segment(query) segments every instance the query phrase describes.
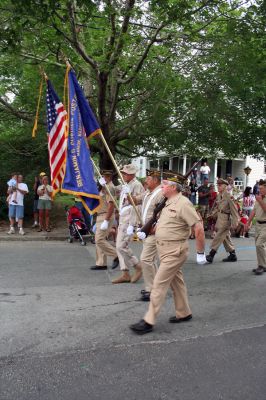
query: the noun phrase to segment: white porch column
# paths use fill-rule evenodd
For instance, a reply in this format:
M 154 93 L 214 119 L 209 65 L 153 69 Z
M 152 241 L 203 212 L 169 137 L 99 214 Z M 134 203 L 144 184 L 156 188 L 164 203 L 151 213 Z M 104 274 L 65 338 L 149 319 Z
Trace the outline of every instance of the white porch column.
M 217 182 L 218 166 L 218 161 L 219 160 L 215 159 L 214 166 L 214 173 L 213 171 L 214 175 L 214 183 L 216 189 L 217 186 Z
M 182 174 L 185 175 L 186 173 L 187 157 L 185 154 L 183 157 L 183 169 Z
M 248 178 L 249 180 L 248 174 L 247 176 L 244 172 L 244 190 L 248 185 Z M 245 167 L 244 167 L 245 169 L 248 165 L 249 161 L 249 156 L 246 156 L 245 161 Z
M 173 157 L 169 158 L 169 170 L 172 170 L 173 168 Z
M 157 170 L 160 170 L 160 159 L 157 159 Z

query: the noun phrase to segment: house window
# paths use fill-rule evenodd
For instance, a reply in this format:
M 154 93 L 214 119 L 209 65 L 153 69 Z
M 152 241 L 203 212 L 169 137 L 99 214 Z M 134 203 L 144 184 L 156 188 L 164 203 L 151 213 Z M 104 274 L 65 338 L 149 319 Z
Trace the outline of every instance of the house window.
M 266 161 L 264 161 L 264 174 L 266 174 Z

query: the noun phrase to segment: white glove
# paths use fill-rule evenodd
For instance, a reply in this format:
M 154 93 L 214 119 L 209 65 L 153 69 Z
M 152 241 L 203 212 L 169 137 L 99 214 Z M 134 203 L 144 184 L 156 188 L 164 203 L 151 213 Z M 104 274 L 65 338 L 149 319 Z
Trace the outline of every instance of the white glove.
M 107 183 L 104 177 L 100 177 L 102 178 L 99 178 L 98 182 L 99 182 L 101 186 L 103 186 L 107 184 Z
M 205 253 L 199 254 L 201 253 L 197 253 L 197 259 L 196 257 L 197 264 L 202 265 L 206 264 L 207 262 Z
M 95 235 L 96 231 L 96 224 L 94 224 L 92 228 L 92 231 Z
M 137 236 L 140 240 L 144 240 L 146 238 L 146 234 L 143 232 L 137 232 Z
M 130 224 L 127 228 L 127 234 L 128 236 L 132 236 L 134 233 L 134 227 L 131 225 Z
M 100 228 L 100 230 L 104 231 L 108 229 L 109 222 L 106 220 L 104 220 L 101 225 Z
M 130 187 L 126 184 L 124 185 L 122 185 L 122 190 L 124 194 L 130 194 L 131 192 L 131 191 Z

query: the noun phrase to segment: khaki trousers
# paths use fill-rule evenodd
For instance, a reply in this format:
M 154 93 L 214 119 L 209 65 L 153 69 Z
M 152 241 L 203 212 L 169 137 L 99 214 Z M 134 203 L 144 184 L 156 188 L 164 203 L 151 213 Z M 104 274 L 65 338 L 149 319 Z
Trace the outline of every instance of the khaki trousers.
M 156 318 L 165 299 L 167 291 L 170 285 L 173 292 L 176 313 L 176 317 L 181 318 L 185 317 L 191 313 L 191 312 L 188 302 L 186 285 L 185 285 L 181 268 L 188 256 L 188 241 L 161 241 L 157 240 L 156 242 L 160 263 L 159 268 L 155 276 L 150 297 L 150 302 L 148 311 L 144 317 L 144 320 L 153 326 Z
M 235 250 L 233 243 L 232 243 L 230 231 L 231 222 L 228 215 L 219 213 L 215 228 L 217 232 L 215 237 L 212 242 L 210 248 L 216 251 L 217 251 L 222 242 L 225 248 L 226 252 L 231 252 Z
M 118 231 L 116 241 L 116 249 L 119 260 L 120 269 L 123 270 L 129 270 L 130 267 L 134 267 L 139 263 L 138 259 L 134 256 L 132 251 L 129 247 L 129 244 L 131 240 L 132 242 L 132 238 L 128 236 L 126 230 L 127 232 L 128 223 L 124 224 L 119 224 L 118 227 Z
M 106 237 L 108 237 L 108 235 L 111 229 L 113 222 L 114 221 L 110 219 L 108 228 L 109 229 L 104 231 L 99 228 L 104 220 L 104 216 L 99 216 L 97 217 L 96 224 L 95 242 L 96 246 L 96 265 L 99 266 L 107 266 L 107 256 L 109 256 L 113 258 L 113 259 L 117 257 L 117 253 L 115 248 L 111 243 L 107 241 Z
M 258 224 L 257 222 L 255 232 L 255 243 L 257 256 L 258 266 L 261 266 L 266 267 L 266 224 Z
M 156 260 L 157 252 L 155 235 L 149 235 L 143 242 L 143 249 L 140 258 L 143 275 L 145 286 L 145 290 L 149 292 L 150 292 L 153 284 L 154 279 L 157 269 L 155 261 Z

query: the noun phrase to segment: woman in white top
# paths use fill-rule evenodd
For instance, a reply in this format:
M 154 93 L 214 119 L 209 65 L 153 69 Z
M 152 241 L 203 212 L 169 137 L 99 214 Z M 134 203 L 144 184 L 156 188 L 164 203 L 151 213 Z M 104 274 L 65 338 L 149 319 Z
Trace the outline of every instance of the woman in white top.
M 252 188 L 248 186 L 247 186 L 244 191 L 242 195 L 238 198 L 243 200 L 242 207 L 242 211 L 244 211 L 247 216 L 250 216 L 252 210 L 253 210 L 255 203 L 256 200 L 254 195 L 252 193 Z
M 42 181 L 42 183 L 38 188 L 37 192 L 39 196 L 38 204 L 39 216 L 39 223 L 40 227 L 38 231 L 39 232 L 40 232 L 45 229 L 46 229 L 47 232 L 51 232 L 50 231 L 49 221 L 50 219 L 51 201 L 53 189 L 48 183 L 48 176 L 43 176 Z
M 200 169 L 201 179 L 201 184 L 203 184 L 205 179 L 209 179 L 210 168 L 207 164 L 207 162 L 204 162 Z

